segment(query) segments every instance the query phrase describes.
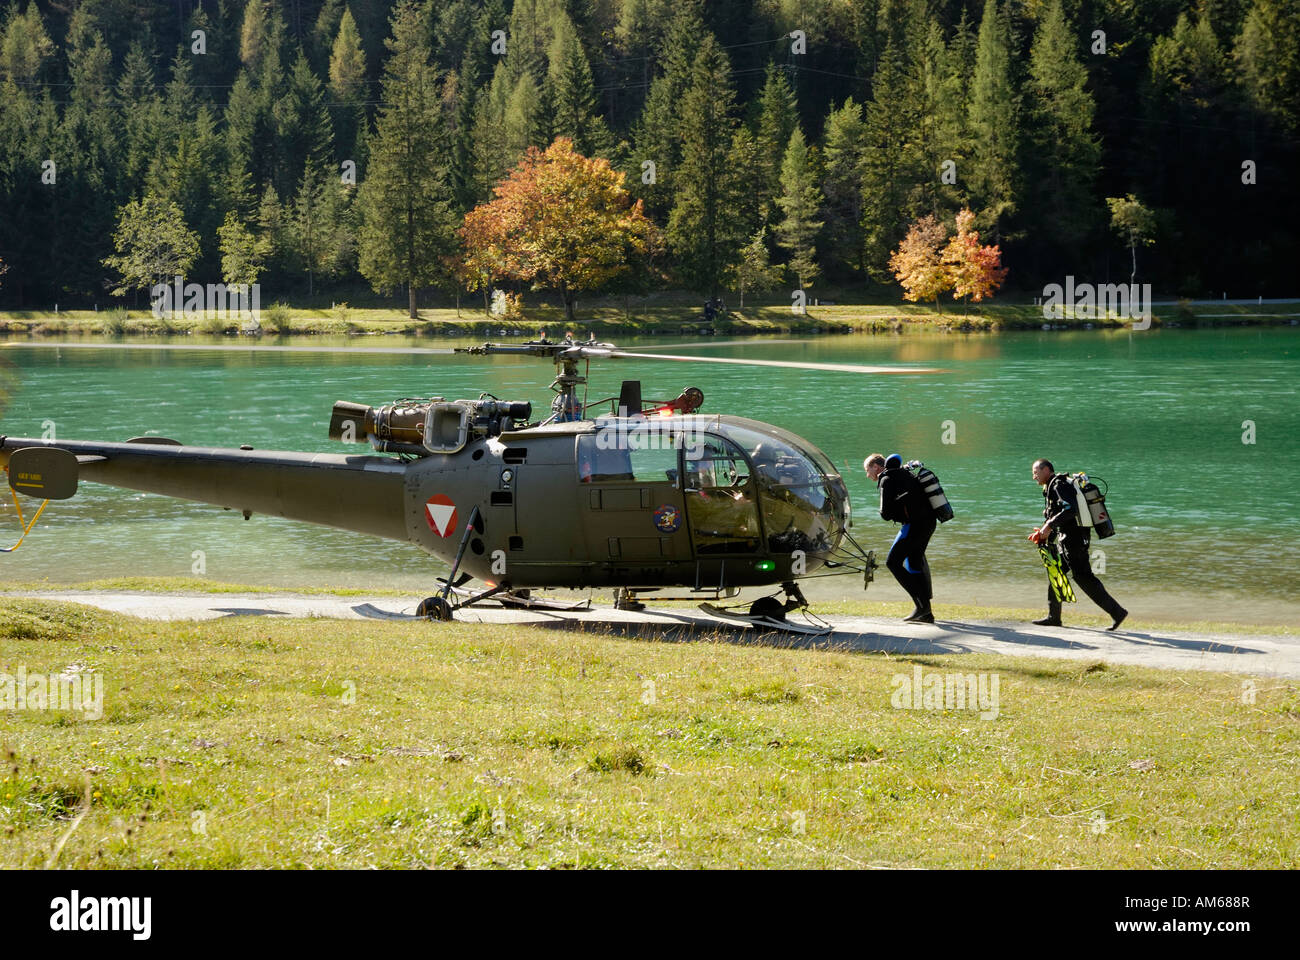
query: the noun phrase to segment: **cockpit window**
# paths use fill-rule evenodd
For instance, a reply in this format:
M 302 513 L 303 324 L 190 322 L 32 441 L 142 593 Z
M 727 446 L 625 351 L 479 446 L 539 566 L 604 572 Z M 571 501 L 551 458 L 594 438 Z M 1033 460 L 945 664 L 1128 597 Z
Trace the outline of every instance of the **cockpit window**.
M 846 494 L 837 474 L 823 456 L 817 458 L 784 438 L 728 423 L 725 428 L 728 437 L 744 448 L 756 476 L 766 537 L 770 551 L 784 553 L 801 550 L 810 555 L 828 555 L 842 534 L 841 525 L 847 515 L 844 510 Z
M 712 436 L 696 436 L 695 442 L 685 447 L 685 465 L 686 487 L 694 490 L 744 486 L 749 479 L 749 467 L 741 451 L 723 438 Z
M 793 445 L 775 437 L 740 427 L 730 426 L 727 431 L 730 437 L 745 448 L 764 491 L 780 489 L 799 490 L 801 496 L 814 501 L 813 506 L 820 509 L 825 496 L 825 471 L 807 454 Z

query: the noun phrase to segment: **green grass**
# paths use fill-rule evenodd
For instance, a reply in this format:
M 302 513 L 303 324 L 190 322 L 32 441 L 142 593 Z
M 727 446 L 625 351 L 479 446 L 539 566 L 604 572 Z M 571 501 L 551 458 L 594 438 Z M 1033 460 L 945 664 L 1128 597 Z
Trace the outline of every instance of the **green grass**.
M 719 332 L 734 335 L 786 332 L 898 332 L 923 327 L 949 331 L 1036 329 L 1043 325 L 1042 309 L 1027 302 L 993 302 L 963 306 L 949 302 L 940 305 L 893 302 L 809 305 L 806 315 L 795 316 L 786 301 L 772 301 L 731 311 L 727 319 L 714 324 Z M 562 308 L 535 302 L 513 318 L 488 317 L 468 300 L 459 312 L 453 308 L 422 308 L 419 320 L 411 320 L 401 307 L 293 307 L 274 303 L 263 310 L 263 325 L 268 335 L 353 335 L 396 334 L 412 336 L 498 335 L 500 330 L 532 335 L 544 330 L 557 335 L 568 325 Z M 118 335 L 234 334 L 237 320 L 155 319 L 148 309 L 115 310 L 66 310 L 54 315 L 47 311 L 0 311 L 0 332 L 40 336 Z M 575 328 L 580 332 L 678 335 L 704 326 L 699 298 L 667 293 L 626 307 L 616 297 L 580 303 Z M 1299 312 L 1294 304 L 1234 305 L 1172 305 L 1153 308 L 1153 324 L 1241 323 L 1282 322 Z M 1055 322 L 1055 326 L 1124 326 L 1128 321 L 1071 319 Z
M 1239 676 L 985 656 L 908 658 L 709 642 L 653 643 L 543 629 L 451 624 L 233 619 L 203 623 L 154 623 L 46 601 L 0 600 L 0 672 L 51 672 L 75 665 L 104 677 L 104 715 L 97 722 L 61 711 L 0 711 L 0 867 L 39 867 L 49 861 L 60 867 L 849 867 L 1292 867 L 1300 851 L 1300 824 L 1295 815 L 1300 752 L 1300 690 L 1294 682 L 1260 679 L 1251 704 Z M 893 709 L 892 678 L 918 666 L 929 672 L 996 672 L 1000 715 L 988 721 L 966 711 Z
M 216 594 L 239 593 L 290 593 L 312 595 L 361 596 L 416 596 L 408 592 L 395 590 L 305 586 L 291 588 L 233 583 L 195 577 L 120 577 L 70 583 L 53 582 L 47 579 L 36 581 L 0 581 L 0 592 L 26 593 L 34 591 L 63 591 L 173 593 L 195 593 Z

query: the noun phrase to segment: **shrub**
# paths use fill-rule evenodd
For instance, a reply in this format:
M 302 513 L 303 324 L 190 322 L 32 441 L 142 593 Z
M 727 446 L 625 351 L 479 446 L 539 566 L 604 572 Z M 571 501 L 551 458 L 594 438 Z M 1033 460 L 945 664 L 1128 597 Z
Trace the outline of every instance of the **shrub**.
M 289 332 L 291 319 L 291 312 L 289 306 L 281 301 L 277 301 L 261 312 L 261 323 L 266 332 L 281 334 Z

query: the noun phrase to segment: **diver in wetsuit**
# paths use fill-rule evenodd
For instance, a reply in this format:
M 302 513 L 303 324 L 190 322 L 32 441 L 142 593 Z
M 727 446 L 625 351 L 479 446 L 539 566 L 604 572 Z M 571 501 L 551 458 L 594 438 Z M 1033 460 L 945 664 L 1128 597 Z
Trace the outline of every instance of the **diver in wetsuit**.
M 880 512 L 882 519 L 903 524 L 888 553 L 886 565 L 902 587 L 913 598 L 915 609 L 903 621 L 908 622 L 933 623 L 931 573 L 924 553 L 936 527 L 936 518 L 920 481 L 909 471 L 903 468 L 901 456 L 895 453 L 888 458 L 878 453 L 868 457 L 864 464 L 868 477 L 877 481 L 881 494 Z
M 1028 537 L 1034 544 L 1045 543 L 1063 555 L 1075 583 L 1114 620 L 1108 630 L 1115 631 L 1127 616 L 1127 612 L 1106 590 L 1103 584 L 1092 571 L 1088 553 L 1091 535 L 1090 530 L 1078 523 L 1079 505 L 1074 487 L 1067 474 L 1056 474 L 1051 461 L 1040 459 L 1033 463 L 1032 477 L 1043 489 L 1045 522 Z M 1037 625 L 1061 626 L 1061 603 L 1048 580 L 1048 616 L 1032 622 Z M 1052 536 L 1057 537 L 1058 545 L 1051 546 Z

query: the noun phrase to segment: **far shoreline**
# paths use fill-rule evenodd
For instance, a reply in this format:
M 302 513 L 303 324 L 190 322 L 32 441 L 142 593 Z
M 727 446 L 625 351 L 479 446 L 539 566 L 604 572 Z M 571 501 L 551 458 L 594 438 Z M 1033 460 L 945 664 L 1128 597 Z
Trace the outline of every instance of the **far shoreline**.
M 415 321 L 397 308 L 334 306 L 330 308 L 288 307 L 262 308 L 256 330 L 236 316 L 155 318 L 149 310 L 0 311 L 0 335 L 10 340 L 79 337 L 114 339 L 122 337 L 168 338 L 189 336 L 276 339 L 326 336 L 485 337 L 536 337 L 544 333 L 557 340 L 570 329 L 578 336 L 728 336 L 935 333 L 993 333 L 1011 331 L 1118 330 L 1134 327 L 1131 320 L 1115 316 L 1044 319 L 1042 307 L 1032 304 L 990 303 L 936 310 L 930 304 L 815 304 L 796 316 L 787 305 L 765 305 L 728 311 L 724 316 L 706 321 L 699 306 L 686 302 L 658 305 L 613 305 L 606 303 L 581 309 L 571 322 L 559 307 L 528 307 L 513 315 L 487 316 L 480 310 L 450 307 L 423 308 Z M 1151 327 L 1165 329 L 1246 326 L 1300 325 L 1300 302 L 1252 302 L 1182 301 L 1153 307 Z

